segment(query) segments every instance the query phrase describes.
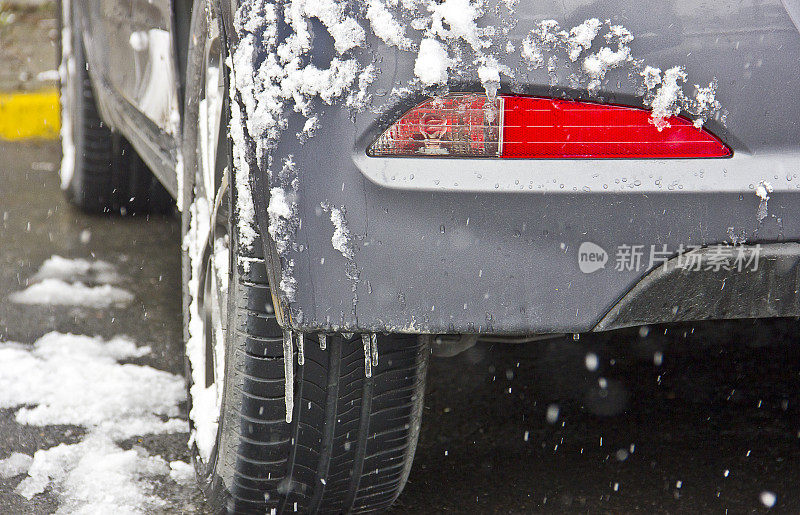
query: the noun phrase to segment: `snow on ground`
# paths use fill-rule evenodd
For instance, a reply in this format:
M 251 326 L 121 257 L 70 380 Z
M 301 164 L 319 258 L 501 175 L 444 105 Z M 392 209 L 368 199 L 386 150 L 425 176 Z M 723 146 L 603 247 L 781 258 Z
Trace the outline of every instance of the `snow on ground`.
M 56 494 L 59 501 L 58 513 L 150 513 L 163 509 L 168 503 L 155 493 L 158 485 L 170 480 L 183 486 L 191 485 L 192 465 L 178 461 L 169 462 L 138 447 L 124 448 L 120 442 L 139 435 L 187 432 L 187 422 L 180 417 L 179 404 L 185 400 L 185 385 L 183 377 L 130 361 L 148 356 L 151 347 L 140 346 L 123 335 L 106 340 L 100 337 L 50 332 L 29 345 L 13 342 L 0 342 L 0 409 L 15 410 L 16 423 L 33 426 L 68 425 L 84 427 L 85 434 L 81 441 L 38 450 L 32 456 L 16 453 L 0 461 L 0 478 L 25 475 L 14 491 L 29 500 L 47 490 Z M 108 283 L 97 288 L 66 282 L 78 278 L 93 281 L 118 282 L 122 280 L 114 267 L 104 261 L 70 260 L 54 256 L 45 262 L 32 280 L 37 282 L 22 292 L 41 303 L 65 304 L 59 296 L 47 298 L 31 288 L 57 284 L 62 294 L 77 291 L 111 287 Z M 78 302 L 93 307 L 108 307 L 95 302 Z
M 150 367 L 132 364 L 119 364 L 123 360 L 142 357 L 150 352 L 150 347 L 139 347 L 127 337 L 117 337 L 107 341 L 101 338 L 52 332 L 43 336 L 30 347 L 23 347 L 18 344 L 0 344 L 0 408 L 19 408 L 15 417 L 18 423 L 41 426 L 59 424 L 79 425 L 120 438 L 143 434 L 170 432 L 185 429 L 185 422 L 175 418 L 178 414 L 178 403 L 185 399 L 183 378 Z
M 61 505 L 58 513 L 146 513 L 163 506 L 165 502 L 154 494 L 155 486 L 167 476 L 186 485 L 186 464 L 169 463 L 138 448 L 124 450 L 117 442 L 136 435 L 187 431 L 186 420 L 176 418 L 179 414 L 178 404 L 185 399 L 184 378 L 151 367 L 120 362 L 150 353 L 149 347 L 138 347 L 127 338 L 119 337 L 107 341 L 100 338 L 52 332 L 37 340 L 32 347 L 14 343 L 0 344 L 0 408 L 17 410 L 15 420 L 21 424 L 42 426 L 59 424 L 80 425 L 88 431 L 81 442 L 36 451 L 31 460 L 17 457 L 0 465 L 0 474 L 11 468 L 28 476 L 17 486 L 16 493 L 30 499 L 49 488 L 58 494 Z
M 53 256 L 42 264 L 39 270 L 29 281 L 30 285 L 23 291 L 13 293 L 9 297 L 12 302 L 23 304 L 67 305 L 99 309 L 114 307 L 124 307 L 130 304 L 134 298 L 133 294 L 126 290 L 112 285 L 120 282 L 120 278 L 114 266 L 104 261 L 89 261 L 85 259 L 68 259 L 58 256 Z
M 0 479 L 10 478 L 27 472 L 33 460 L 31 456 L 23 453 L 13 452 L 8 458 L 0 459 Z
M 10 298 L 14 303 L 27 304 L 68 305 L 102 309 L 112 307 L 124 307 L 130 304 L 134 298 L 131 293 L 123 289 L 109 285 L 88 286 L 80 282 L 69 283 L 59 279 L 46 279 L 28 287 L 23 291 L 12 294 Z
M 69 282 L 79 281 L 85 283 L 117 284 L 121 281 L 115 266 L 105 261 L 99 260 L 92 261 L 80 258 L 70 259 L 55 255 L 45 261 L 33 278 L 35 281 L 47 279 L 59 279 Z

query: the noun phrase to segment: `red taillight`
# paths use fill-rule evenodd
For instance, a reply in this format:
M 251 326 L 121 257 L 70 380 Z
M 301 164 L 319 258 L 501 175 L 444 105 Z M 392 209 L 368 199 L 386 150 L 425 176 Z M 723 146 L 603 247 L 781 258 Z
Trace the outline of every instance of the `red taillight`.
M 469 94 L 458 94 L 434 98 L 424 102 L 408 112 L 379 137 L 370 149 L 370 154 L 377 156 L 406 156 L 411 155 L 428 156 L 497 157 L 499 152 L 498 146 L 503 99 L 498 97 L 494 102 L 489 101 L 485 95 Z
M 725 157 L 731 155 L 730 149 L 711 133 L 695 126 L 685 117 L 668 118 L 669 125 L 660 130 L 653 124 L 649 110 L 576 101 L 526 97 L 504 96 L 491 101 L 481 94 L 454 94 L 425 101 L 404 115 L 378 138 L 368 150 L 371 156 L 422 156 L 489 157 L 537 159 L 621 159 Z

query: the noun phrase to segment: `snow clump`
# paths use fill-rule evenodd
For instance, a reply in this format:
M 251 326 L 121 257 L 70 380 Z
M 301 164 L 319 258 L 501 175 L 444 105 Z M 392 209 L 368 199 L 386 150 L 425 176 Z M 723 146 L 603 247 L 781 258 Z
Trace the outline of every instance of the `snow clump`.
M 45 261 L 37 272 L 30 280 L 31 284 L 24 290 L 12 293 L 9 298 L 12 302 L 23 304 L 77 306 L 98 309 L 114 307 L 125 307 L 133 301 L 134 295 L 128 291 L 110 284 L 121 282 L 114 266 L 104 261 L 90 261 L 83 259 L 68 259 L 58 256 L 53 256 Z
M 17 452 L 13 452 L 8 458 L 0 459 L 0 479 L 10 478 L 27 472 L 34 458 L 26 454 Z

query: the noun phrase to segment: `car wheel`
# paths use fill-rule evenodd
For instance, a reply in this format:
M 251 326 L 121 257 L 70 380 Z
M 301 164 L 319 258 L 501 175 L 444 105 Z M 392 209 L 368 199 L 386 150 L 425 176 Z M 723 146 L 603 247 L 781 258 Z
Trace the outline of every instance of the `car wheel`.
M 71 0 L 61 0 L 58 7 L 60 33 L 59 50 L 61 89 L 62 160 L 61 171 L 61 185 L 71 203 L 83 210 L 92 213 L 166 213 L 172 211 L 174 203 L 170 195 L 150 171 L 125 139 L 108 128 L 99 115 L 89 74 L 77 8 Z
M 187 347 L 187 381 L 190 393 L 191 447 L 198 480 L 213 509 L 232 513 L 337 512 L 366 512 L 388 508 L 401 492 L 409 473 L 421 421 L 425 373 L 430 352 L 428 339 L 409 335 L 306 333 L 284 330 L 276 321 L 261 238 L 248 247 L 239 235 L 237 171 L 232 162 L 232 144 L 226 134 L 231 110 L 239 106 L 229 104 L 227 70 L 223 65 L 226 50 L 216 7 L 196 0 L 193 10 L 187 73 L 187 97 L 183 133 L 188 207 L 184 216 L 184 300 Z

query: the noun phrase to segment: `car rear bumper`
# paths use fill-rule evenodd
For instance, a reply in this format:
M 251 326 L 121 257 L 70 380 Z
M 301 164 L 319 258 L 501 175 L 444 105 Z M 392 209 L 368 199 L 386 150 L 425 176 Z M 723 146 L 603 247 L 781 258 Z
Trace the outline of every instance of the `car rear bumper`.
M 577 332 L 650 322 L 711 318 L 800 315 L 797 309 L 797 246 L 780 244 L 800 240 L 800 178 L 800 159 L 791 153 L 755 155 L 742 152 L 730 159 L 629 161 L 546 161 L 375 159 L 366 156 L 365 147 L 346 153 L 325 146 L 331 139 L 317 137 L 292 150 L 298 166 L 317 162 L 316 155 L 325 155 L 326 166 L 315 170 L 316 178 L 303 183 L 298 202 L 301 223 L 296 240 L 303 250 L 292 254 L 297 291 L 291 306 L 292 324 L 301 329 L 443 333 L 526 333 Z M 649 272 L 680 251 L 697 246 L 729 245 L 744 242 L 782 251 L 772 254 L 780 265 L 757 273 L 718 270 L 714 273 L 658 275 L 658 287 L 641 288 L 655 276 Z M 354 247 L 349 259 L 333 247 L 334 224 L 320 204 L 342 208 Z M 589 241 L 607 254 L 605 266 L 586 274 L 579 265 L 579 249 Z M 762 201 L 754 192 L 762 180 L 774 187 L 767 202 Z M 624 260 L 624 253 L 641 254 L 638 261 Z M 655 304 L 652 310 L 633 308 L 637 303 Z M 673 292 L 659 301 L 654 292 Z M 353 133 L 351 141 L 367 141 Z M 737 285 L 716 290 L 720 284 Z
M 756 8 L 742 2 L 727 10 L 709 6 L 643 13 L 640 2 L 627 2 L 562 14 L 564 27 L 574 26 L 590 16 L 620 18 L 637 37 L 631 45 L 636 58 L 663 69 L 680 64 L 688 73 L 687 95 L 694 85 L 716 84 L 721 109 L 704 125 L 734 151 L 732 158 L 655 160 L 531 160 L 368 157 L 367 148 L 378 135 L 410 108 L 433 93 L 414 82 L 415 54 L 388 47 L 369 34 L 366 46 L 352 53 L 365 67 L 373 63 L 380 73 L 359 93 L 370 99 L 361 111 L 316 98 L 307 106 L 320 122 L 312 138 L 299 137 L 308 120 L 298 113 L 288 113 L 280 141 L 269 153 L 270 170 L 252 170 L 253 183 L 280 178 L 290 168 L 297 177 L 278 186 L 294 188 L 296 222 L 289 251 L 273 262 L 273 278 L 290 275 L 296 286 L 286 309 L 289 324 L 301 329 L 451 333 L 527 333 L 574 332 L 668 319 L 654 310 L 651 316 L 608 318 L 619 303 L 655 302 L 655 296 L 629 297 L 658 264 L 649 259 L 653 248 L 669 257 L 688 247 L 740 243 L 781 244 L 800 240 L 800 129 L 796 91 L 800 33 L 779 1 Z M 644 108 L 639 73 L 631 65 L 610 70 L 598 92 L 589 96 L 579 65 L 561 57 L 555 76 L 543 67 L 531 70 L 517 51 L 493 54 L 514 72 L 513 79 L 502 76 L 499 93 L 597 101 Z M 711 280 L 674 280 L 680 291 L 668 298 L 677 306 L 688 298 L 695 306 L 685 314 L 694 318 L 795 314 L 796 280 L 790 273 L 751 273 L 724 271 L 738 284 L 754 283 L 752 291 L 767 298 L 759 309 L 734 309 L 744 292 L 707 293 L 719 284 Z M 519 49 L 531 28 L 565 9 L 562 2 L 526 2 L 507 34 L 511 47 Z M 585 274 L 578 265 L 579 248 L 588 241 L 607 253 L 606 266 Z M 484 92 L 472 71 L 452 75 L 448 91 Z M 336 248 L 336 227 L 330 215 L 342 211 L 350 239 L 350 249 Z M 638 248 L 642 253 L 640 262 L 617 267 L 618 252 Z M 773 188 L 766 202 L 755 194 L 761 182 Z M 502 20 L 487 12 L 485 26 L 503 27 Z M 268 188 L 260 188 L 256 202 L 268 203 Z M 269 231 L 265 213 L 260 220 L 262 235 Z M 324 48 L 313 59 L 331 60 Z M 793 256 L 778 259 L 793 266 Z M 659 284 L 668 285 L 673 278 L 663 277 Z

